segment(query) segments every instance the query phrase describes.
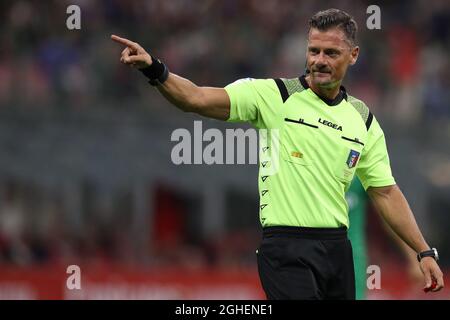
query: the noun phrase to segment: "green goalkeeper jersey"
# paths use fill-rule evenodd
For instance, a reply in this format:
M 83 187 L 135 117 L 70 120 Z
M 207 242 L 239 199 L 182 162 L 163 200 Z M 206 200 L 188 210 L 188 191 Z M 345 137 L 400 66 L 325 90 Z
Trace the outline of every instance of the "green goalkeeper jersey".
M 260 129 L 260 167 L 259 171 L 260 221 L 263 227 L 271 226 L 336 227 L 349 227 L 348 206 L 344 196 L 356 173 L 365 190 L 369 187 L 380 187 L 396 184 L 391 172 L 387 149 L 383 132 L 377 120 L 362 101 L 346 94 L 344 87 L 336 100 L 330 101 L 321 98 L 310 89 L 304 76 L 294 79 L 250 79 L 240 80 L 225 87 L 231 102 L 229 122 L 248 122 Z

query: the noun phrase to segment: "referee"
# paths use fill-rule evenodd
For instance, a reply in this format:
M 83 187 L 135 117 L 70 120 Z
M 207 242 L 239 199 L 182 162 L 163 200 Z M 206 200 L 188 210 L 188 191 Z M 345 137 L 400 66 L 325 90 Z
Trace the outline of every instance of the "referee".
M 238 81 L 223 88 L 199 87 L 190 81 L 174 74 L 159 60 L 149 55 L 139 44 L 113 35 L 112 40 L 126 46 L 121 55 L 121 62 L 138 68 L 170 102 L 185 112 L 194 112 L 204 116 L 231 122 L 247 121 L 259 129 L 277 129 L 279 140 L 278 146 L 265 145 L 260 154 L 279 152 L 278 168 L 269 174 L 263 169 L 271 164 L 261 162 L 259 177 L 260 207 L 260 219 L 263 229 L 263 240 L 257 252 L 258 268 L 261 282 L 268 299 L 355 299 L 355 283 L 351 244 L 347 237 L 348 209 L 345 193 L 356 174 L 379 213 L 401 239 L 416 251 L 427 289 L 438 291 L 444 286 L 443 275 L 437 263 L 438 257 L 437 250 L 429 246 L 422 236 L 407 202 L 392 175 L 384 135 L 379 123 L 364 102 L 350 95 L 341 85 L 348 67 L 356 63 L 359 51 L 356 41 L 357 25 L 353 18 L 341 10 L 331 9 L 317 13 L 310 19 L 307 52 L 307 73 L 295 79 L 248 79 Z

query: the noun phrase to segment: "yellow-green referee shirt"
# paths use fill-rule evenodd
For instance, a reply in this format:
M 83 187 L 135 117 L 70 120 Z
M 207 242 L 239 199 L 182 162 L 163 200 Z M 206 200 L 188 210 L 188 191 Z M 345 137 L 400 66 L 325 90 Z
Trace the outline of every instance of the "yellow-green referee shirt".
M 260 165 L 259 174 L 260 220 L 263 227 L 272 226 L 334 227 L 349 226 L 348 215 L 348 206 L 344 195 L 356 173 L 364 188 L 386 186 L 396 184 L 391 172 L 388 153 L 383 132 L 377 120 L 362 101 L 347 95 L 343 87 L 336 100 L 328 101 L 317 96 L 309 87 L 304 76 L 294 79 L 244 79 L 228 85 L 225 89 L 230 97 L 231 105 L 229 122 L 247 121 L 260 130 Z

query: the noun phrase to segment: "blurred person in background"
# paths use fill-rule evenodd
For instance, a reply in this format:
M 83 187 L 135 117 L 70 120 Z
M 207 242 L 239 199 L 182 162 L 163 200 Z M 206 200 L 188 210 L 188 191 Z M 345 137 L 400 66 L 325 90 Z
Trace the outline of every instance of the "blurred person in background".
M 437 249 L 431 249 L 422 236 L 407 201 L 392 176 L 383 132 L 377 120 L 363 102 L 349 95 L 341 85 L 348 67 L 356 63 L 359 51 L 356 41 L 357 26 L 353 18 L 341 10 L 332 9 L 319 12 L 311 17 L 307 53 L 307 68 L 311 72 L 296 79 L 245 80 L 236 82 L 224 88 L 198 87 L 190 81 L 171 73 L 161 61 L 149 55 L 138 43 L 113 35 L 111 39 L 127 47 L 122 52 L 121 61 L 140 70 L 169 101 L 185 112 L 194 112 L 207 117 L 232 122 L 247 121 L 260 129 L 281 129 L 281 155 L 284 160 L 273 175 L 260 175 L 260 216 L 264 238 L 258 252 L 258 265 L 261 282 L 268 299 L 355 299 L 355 288 L 352 249 L 347 237 L 348 217 L 345 192 L 356 173 L 378 212 L 399 237 L 416 252 L 425 280 L 425 288 L 436 292 L 443 288 L 443 275 L 437 263 Z
M 13 182 L 8 182 L 3 186 L 3 190 L 0 201 L 0 256 L 1 260 L 15 263 L 19 265 L 26 265 L 32 260 L 30 250 L 26 244 L 24 237 L 26 226 L 26 220 L 25 207 L 21 197 L 21 190 L 19 185 Z

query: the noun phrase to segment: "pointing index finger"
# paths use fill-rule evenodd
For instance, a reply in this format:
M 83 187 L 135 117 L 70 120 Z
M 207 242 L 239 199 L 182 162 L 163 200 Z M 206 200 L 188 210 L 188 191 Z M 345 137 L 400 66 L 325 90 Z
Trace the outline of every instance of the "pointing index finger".
M 114 41 L 132 48 L 133 49 L 137 49 L 137 47 L 135 43 L 125 38 L 121 38 L 121 37 L 115 35 L 111 35 L 111 39 Z

